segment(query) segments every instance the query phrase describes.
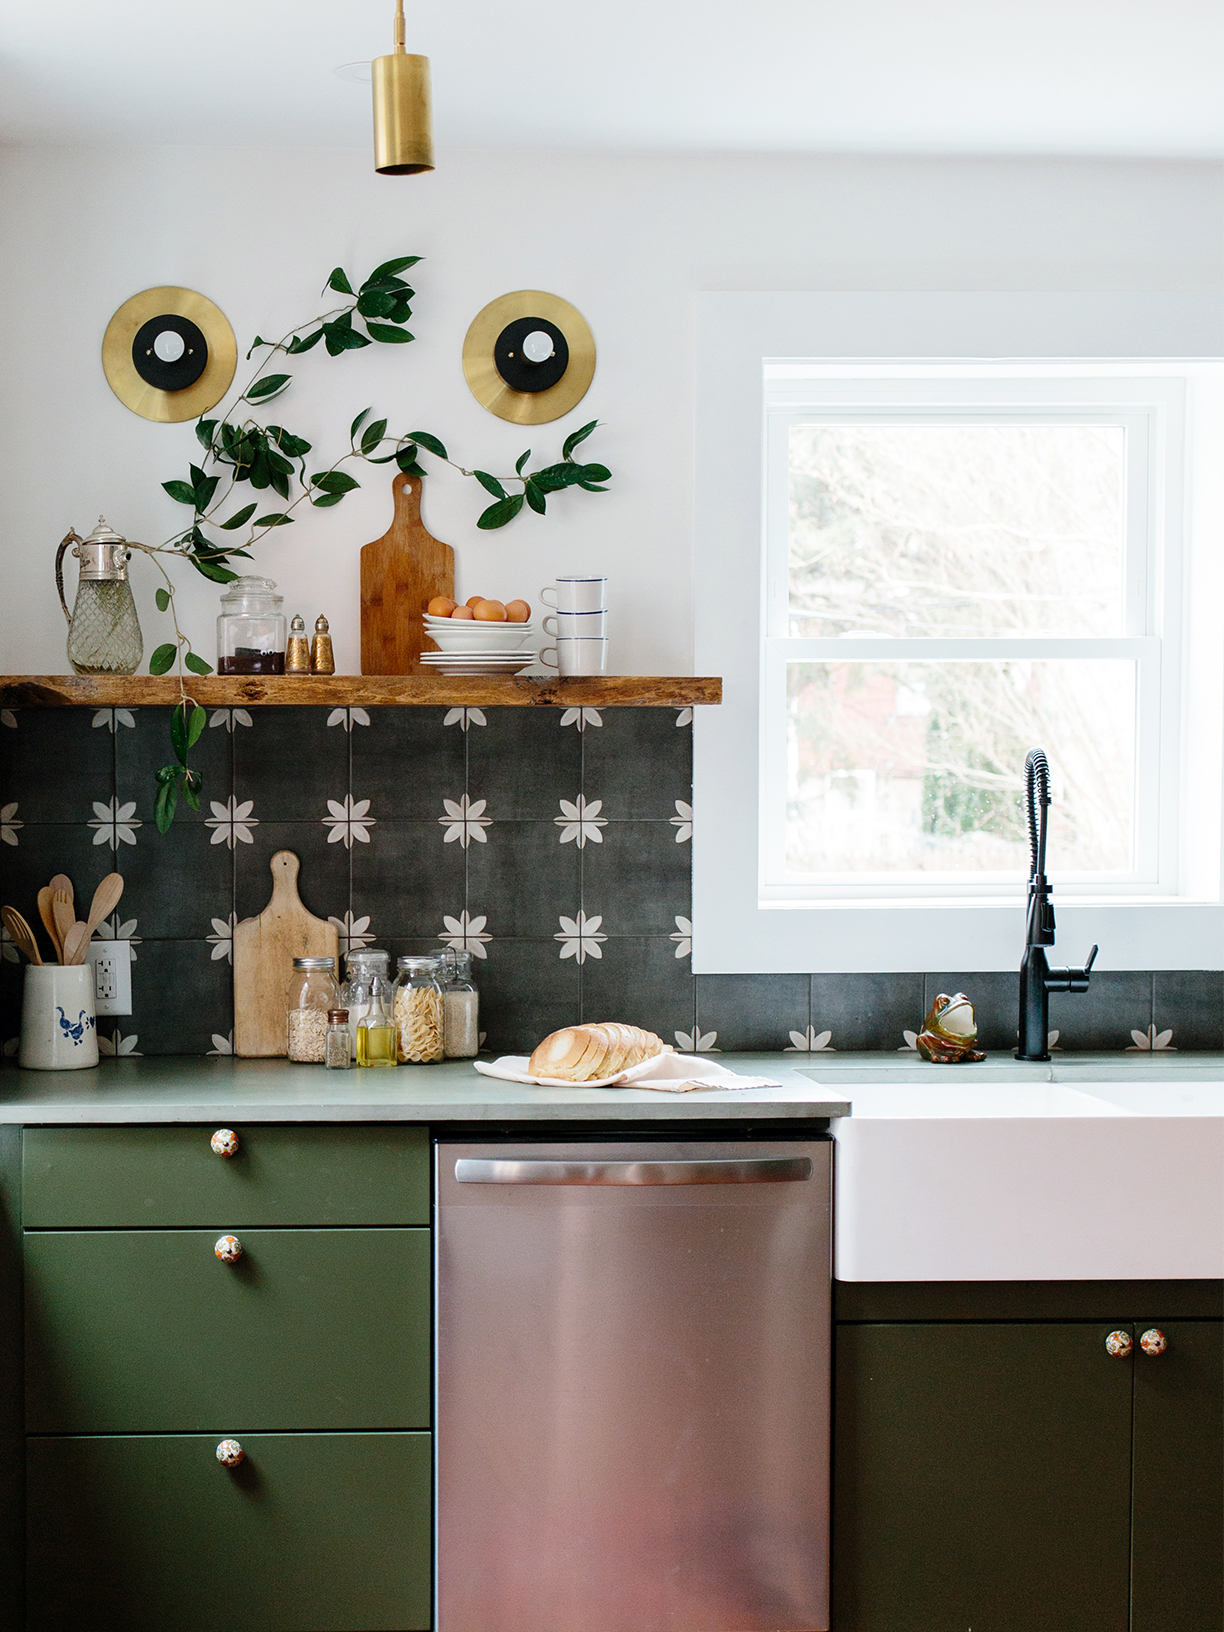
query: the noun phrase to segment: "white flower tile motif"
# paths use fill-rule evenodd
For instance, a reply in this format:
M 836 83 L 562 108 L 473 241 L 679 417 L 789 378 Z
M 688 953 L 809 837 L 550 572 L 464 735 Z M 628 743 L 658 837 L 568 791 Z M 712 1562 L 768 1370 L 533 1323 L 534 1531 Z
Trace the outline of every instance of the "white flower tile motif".
M 233 1055 L 233 1030 L 226 1034 L 212 1034 L 213 1047 L 207 1051 L 207 1057 L 227 1057 Z
M 444 843 L 459 842 L 465 850 L 472 841 L 487 843 L 487 836 L 484 829 L 491 825 L 491 819 L 484 815 L 487 801 L 482 799 L 472 802 L 466 792 L 459 801 L 443 798 L 443 804 L 447 815 L 437 818 L 439 824 L 445 828 Z
M 674 1032 L 677 1046 L 686 1053 L 721 1052 L 716 1046 L 717 1032 L 711 1031 L 703 1034 L 698 1026 L 690 1032 L 683 1032 L 678 1030 Z
M 15 1037 L 5 1041 L 3 1045 L 3 1057 L 7 1059 L 16 1057 L 20 1046 L 20 1037 Z
M 805 1031 L 791 1030 L 789 1034 L 791 1040 L 790 1045 L 785 1048 L 785 1052 L 835 1052 L 831 1045 L 832 1030 L 827 1030 L 817 1033 L 814 1027 L 810 1026 Z
M 576 842 L 577 848 L 582 849 L 589 842 L 602 843 L 601 828 L 609 824 L 599 813 L 602 807 L 602 799 L 588 802 L 581 793 L 575 802 L 559 800 L 562 815 L 553 821 L 561 829 L 560 844 Z
M 472 707 L 453 707 L 447 713 L 443 722 L 444 727 L 448 727 L 458 724 L 464 733 L 473 725 L 483 727 L 488 724 L 484 713 L 480 708 Z
M 1125 1051 L 1177 1051 L 1171 1041 L 1173 1034 L 1172 1027 L 1158 1033 L 1153 1023 L 1144 1031 L 1133 1029 L 1129 1032 L 1134 1042 Z
M 685 917 L 676 915 L 674 919 L 677 931 L 668 937 L 672 942 L 676 943 L 675 954 L 675 959 L 682 959 L 691 956 L 692 944 L 692 921 Z
M 141 1057 L 140 1052 L 137 1048 L 138 1034 L 131 1034 L 125 1037 L 117 1026 L 111 1038 L 98 1031 L 97 1042 L 100 1055 L 117 1058 L 122 1057 Z
M 691 840 L 692 834 L 693 812 L 690 804 L 677 799 L 674 803 L 677 815 L 669 819 L 671 825 L 676 828 L 675 842 L 679 844 Z
M 133 964 L 139 960 L 133 947 L 141 943 L 141 938 L 135 932 L 137 928 L 137 918 L 120 922 L 117 914 L 101 923 L 96 932 L 97 939 L 103 940 L 126 941 L 133 950 L 130 951 L 130 960 Z
M 903 1037 L 904 1041 L 903 1046 L 896 1050 L 898 1052 L 917 1053 L 917 1033 L 908 1029 L 903 1029 Z
M 253 844 L 252 826 L 259 825 L 259 819 L 253 816 L 254 800 L 239 801 L 233 795 L 224 804 L 210 800 L 212 815 L 204 824 L 213 830 L 211 845 L 226 844 L 232 851 L 238 843 Z
M 347 910 L 342 918 L 334 915 L 329 917 L 329 921 L 337 931 L 340 958 L 344 959 L 349 951 L 356 950 L 371 944 L 376 938 L 370 928 L 370 915 L 365 915 L 355 918 L 350 910 Z
M 329 827 L 328 844 L 343 842 L 350 850 L 354 842 L 370 843 L 369 828 L 375 824 L 375 819 L 368 815 L 371 801 L 367 798 L 356 802 L 351 795 L 346 795 L 343 801 L 327 800 L 329 815 L 321 818 L 322 823 Z
M 486 928 L 487 915 L 470 915 L 465 909 L 456 917 L 443 914 L 444 931 L 437 938 L 456 951 L 468 951 L 480 959 L 487 958 L 486 944 L 493 938 Z
M 579 732 L 583 732 L 588 727 L 602 728 L 602 718 L 599 710 L 586 707 L 572 707 L 563 711 L 559 724 L 562 728 L 572 725 L 576 725 Z
M 8 709 L 0 709 L 0 725 L 13 729 L 18 729 L 18 723 L 15 711 Z
M 17 831 L 23 827 L 24 823 L 16 818 L 19 801 L 13 801 L 0 808 L 0 841 L 14 847 L 18 846 Z M 100 811 L 103 807 L 95 805 L 95 810 Z
M 105 728 L 114 734 L 119 726 L 135 729 L 135 721 L 132 711 L 124 708 L 101 708 L 94 712 L 91 723 L 93 729 Z
M 337 707 L 330 712 L 326 724 L 330 728 L 341 724 L 345 731 L 351 733 L 354 725 L 367 727 L 371 724 L 368 712 L 360 707 Z
M 0 960 L 16 963 L 20 961 L 18 950 L 6 927 L 0 924 Z
M 1060 1029 L 1052 1029 L 1047 1036 L 1047 1048 L 1051 1051 L 1062 1051 L 1059 1045 Z
M 685 707 L 677 710 L 677 717 L 675 724 L 678 729 L 692 724 L 693 712 L 691 707 Z
M 588 918 L 581 909 L 575 919 L 559 916 L 561 932 L 554 935 L 554 939 L 562 944 L 559 956 L 562 960 L 573 957 L 581 965 L 588 957 L 602 959 L 601 943 L 607 940 L 607 935 L 600 932 L 602 914 Z
M 205 937 L 206 941 L 212 948 L 210 956 L 212 961 L 219 961 L 223 958 L 232 964 L 232 947 L 233 933 L 236 922 L 236 914 L 232 912 L 224 919 L 212 917 L 213 932 Z
M 208 723 L 210 729 L 221 728 L 232 734 L 236 727 L 251 727 L 253 723 L 251 715 L 245 708 L 219 708 L 211 711 Z
M 135 829 L 143 825 L 141 821 L 135 818 L 136 802 L 130 801 L 120 804 L 116 797 L 105 803 L 93 801 L 95 817 L 87 824 L 95 829 L 93 842 L 95 846 L 108 845 L 115 851 L 121 843 L 136 846 Z

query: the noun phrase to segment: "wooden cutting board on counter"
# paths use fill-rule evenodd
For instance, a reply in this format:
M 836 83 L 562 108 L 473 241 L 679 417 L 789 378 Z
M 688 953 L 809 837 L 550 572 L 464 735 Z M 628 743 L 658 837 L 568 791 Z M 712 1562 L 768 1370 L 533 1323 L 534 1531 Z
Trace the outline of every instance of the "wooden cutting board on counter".
M 391 528 L 380 539 L 364 546 L 360 553 L 361 608 L 361 673 L 367 675 L 404 675 L 417 671 L 421 649 L 436 650 L 435 643 L 424 637 L 422 616 L 430 600 L 441 595 L 454 597 L 454 550 L 428 533 L 420 517 L 421 479 L 396 472 L 392 485 L 394 512 Z
M 243 920 L 234 927 L 233 942 L 234 1004 L 234 1054 L 240 1057 L 284 1057 L 287 1051 L 286 1020 L 289 988 L 293 980 L 292 958 L 304 956 L 329 956 L 338 960 L 338 936 L 335 926 L 308 913 L 298 894 L 299 857 L 284 849 L 270 859 L 273 886 L 271 900 L 259 916 Z

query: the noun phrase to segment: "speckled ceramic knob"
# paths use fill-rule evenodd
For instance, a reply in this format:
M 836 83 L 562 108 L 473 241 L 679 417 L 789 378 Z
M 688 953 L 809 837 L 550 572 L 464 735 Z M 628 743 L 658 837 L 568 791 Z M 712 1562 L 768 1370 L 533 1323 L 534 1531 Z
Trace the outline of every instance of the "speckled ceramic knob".
M 212 1151 L 219 1156 L 227 1158 L 233 1157 L 239 1150 L 239 1140 L 237 1134 L 230 1128 L 220 1128 L 214 1132 L 210 1140 L 210 1146 Z
M 222 1439 L 216 1447 L 216 1455 L 218 1462 L 227 1468 L 237 1468 L 245 1459 L 245 1453 L 240 1443 L 236 1439 Z
M 1133 1352 L 1133 1339 L 1126 1331 L 1116 1330 L 1107 1335 L 1105 1342 L 1105 1347 L 1108 1354 L 1113 1357 L 1126 1358 Z
M 1143 1332 L 1139 1341 L 1142 1352 L 1148 1356 L 1155 1357 L 1164 1353 L 1168 1347 L 1166 1335 L 1160 1329 L 1152 1328 Z
M 214 1250 L 216 1258 L 224 1263 L 236 1263 L 243 1255 L 243 1248 L 237 1237 L 231 1234 L 227 1234 L 220 1237 L 215 1244 Z

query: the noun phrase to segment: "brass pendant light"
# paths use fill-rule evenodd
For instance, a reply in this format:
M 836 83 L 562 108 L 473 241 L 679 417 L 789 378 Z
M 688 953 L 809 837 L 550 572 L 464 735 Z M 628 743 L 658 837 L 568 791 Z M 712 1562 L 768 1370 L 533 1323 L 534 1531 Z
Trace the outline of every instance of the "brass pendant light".
M 429 58 L 406 53 L 403 0 L 396 0 L 394 31 L 394 54 L 374 58 L 371 67 L 376 172 L 386 175 L 416 174 L 434 169 Z

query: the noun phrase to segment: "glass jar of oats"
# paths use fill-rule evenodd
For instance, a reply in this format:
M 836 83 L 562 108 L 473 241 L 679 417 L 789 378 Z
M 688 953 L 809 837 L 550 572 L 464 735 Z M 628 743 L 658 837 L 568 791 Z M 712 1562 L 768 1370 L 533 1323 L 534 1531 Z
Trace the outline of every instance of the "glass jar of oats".
M 329 1011 L 338 1005 L 338 993 L 334 974 L 335 960 L 330 957 L 299 957 L 293 959 L 294 977 L 290 987 L 287 1015 L 287 1055 L 290 1060 L 301 1063 L 324 1063 Z
M 439 960 L 433 955 L 400 956 L 397 961 L 398 975 L 395 985 L 394 1012 L 399 1063 L 429 1063 L 443 1059 L 443 1001 L 439 978 Z

